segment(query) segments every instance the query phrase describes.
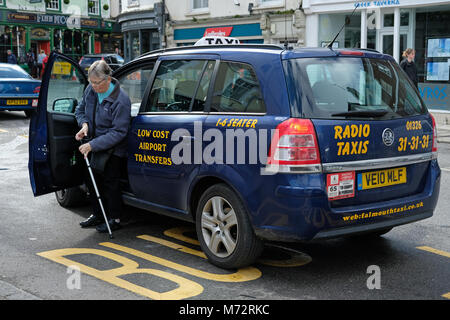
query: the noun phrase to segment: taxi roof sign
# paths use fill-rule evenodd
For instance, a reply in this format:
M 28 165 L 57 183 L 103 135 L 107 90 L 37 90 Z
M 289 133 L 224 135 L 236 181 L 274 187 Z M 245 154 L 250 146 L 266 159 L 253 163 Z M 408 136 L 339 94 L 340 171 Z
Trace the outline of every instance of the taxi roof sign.
M 240 43 L 239 39 L 231 37 L 208 36 L 207 36 L 200 39 L 195 43 L 195 46 L 204 45 L 217 45 L 240 44 Z

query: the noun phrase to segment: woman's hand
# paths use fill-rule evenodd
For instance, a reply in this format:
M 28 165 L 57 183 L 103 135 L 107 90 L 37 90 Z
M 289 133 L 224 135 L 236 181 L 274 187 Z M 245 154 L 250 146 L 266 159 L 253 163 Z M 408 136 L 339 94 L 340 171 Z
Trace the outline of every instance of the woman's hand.
M 75 138 L 78 142 L 79 141 L 85 137 L 88 136 L 88 125 L 87 123 L 83 123 L 81 130 L 76 134 Z
M 85 159 L 88 155 L 88 154 L 92 149 L 91 150 L 91 145 L 88 143 L 84 143 L 86 144 L 82 144 L 79 148 L 79 150 L 84 156 Z

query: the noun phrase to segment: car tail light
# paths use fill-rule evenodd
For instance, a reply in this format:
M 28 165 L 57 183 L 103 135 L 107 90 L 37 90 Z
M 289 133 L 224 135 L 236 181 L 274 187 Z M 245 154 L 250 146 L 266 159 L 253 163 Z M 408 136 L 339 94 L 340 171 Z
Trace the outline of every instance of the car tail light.
M 430 114 L 432 120 L 433 130 L 433 139 L 432 148 L 432 152 L 437 152 L 437 129 L 435 119 L 433 116 L 433 115 Z
M 82 59 L 80 59 L 78 64 L 81 64 L 83 60 L 83 57 L 80 58 Z
M 300 119 L 292 118 L 283 122 L 277 126 L 275 135 L 272 139 L 270 151 L 269 152 L 267 164 L 270 170 L 278 170 L 278 172 L 305 173 L 316 172 L 321 172 L 321 167 L 320 154 L 314 126 L 310 120 L 306 119 Z
M 38 86 L 34 88 L 33 93 L 39 93 L 40 92 L 40 88 L 42 87 Z
M 340 55 L 349 55 L 360 56 L 364 56 L 364 53 L 360 51 L 344 50 L 339 50 Z

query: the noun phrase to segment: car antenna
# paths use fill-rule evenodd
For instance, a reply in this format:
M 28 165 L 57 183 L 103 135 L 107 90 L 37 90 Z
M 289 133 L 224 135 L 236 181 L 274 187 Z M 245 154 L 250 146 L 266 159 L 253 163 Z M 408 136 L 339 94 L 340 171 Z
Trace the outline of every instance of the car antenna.
M 346 25 L 346 19 L 345 18 L 344 23 L 339 31 L 333 39 L 326 47 L 330 49 L 330 50 L 334 50 L 332 48 L 333 44 L 336 40 L 339 35 L 342 31 L 345 25 Z M 356 10 L 359 6 L 359 4 L 357 3 L 355 3 L 355 7 L 351 14 L 349 19 L 351 19 L 351 18 Z
M 284 21 L 285 29 L 285 35 L 284 46 L 285 50 L 288 50 L 289 49 L 287 37 L 287 25 L 286 8 L 286 0 L 284 4 L 285 8 L 285 12 L 284 13 L 285 17 Z

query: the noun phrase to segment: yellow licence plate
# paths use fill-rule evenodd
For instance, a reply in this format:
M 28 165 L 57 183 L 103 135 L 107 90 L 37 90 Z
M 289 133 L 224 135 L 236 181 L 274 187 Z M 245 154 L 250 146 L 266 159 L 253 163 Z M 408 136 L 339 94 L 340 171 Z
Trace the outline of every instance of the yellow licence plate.
M 401 167 L 399 168 L 387 169 L 376 171 L 367 172 L 361 173 L 357 175 L 357 182 L 358 190 L 370 189 L 388 186 L 406 183 L 407 182 L 406 167 Z
M 28 104 L 28 100 L 24 99 L 10 99 L 8 100 L 7 101 L 7 105 L 26 105 Z

